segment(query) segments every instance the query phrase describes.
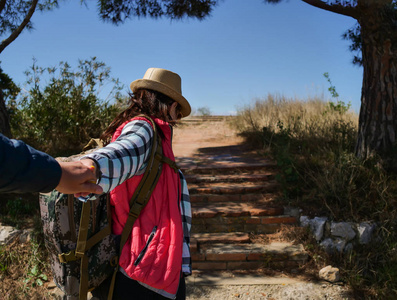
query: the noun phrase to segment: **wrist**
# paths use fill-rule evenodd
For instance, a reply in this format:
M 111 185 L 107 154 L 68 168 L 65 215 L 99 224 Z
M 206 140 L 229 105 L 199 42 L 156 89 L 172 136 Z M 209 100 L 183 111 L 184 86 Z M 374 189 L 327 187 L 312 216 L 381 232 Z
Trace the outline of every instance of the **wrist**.
M 85 158 L 79 161 L 88 167 L 94 172 L 96 179 L 99 179 L 100 175 L 100 169 L 98 163 L 94 160 L 89 158 Z

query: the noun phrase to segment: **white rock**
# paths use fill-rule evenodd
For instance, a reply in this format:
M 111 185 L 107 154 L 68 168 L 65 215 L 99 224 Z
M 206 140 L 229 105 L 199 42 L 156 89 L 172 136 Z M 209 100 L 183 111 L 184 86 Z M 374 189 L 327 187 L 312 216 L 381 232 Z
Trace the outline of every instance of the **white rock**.
M 360 244 L 367 244 L 371 241 L 372 235 L 376 227 L 375 225 L 368 222 L 364 222 L 357 225 L 357 229 L 358 233 L 359 241 Z
M 310 225 L 312 229 L 314 235 L 317 241 L 319 241 L 323 238 L 324 232 L 324 227 L 327 221 L 327 218 L 325 217 L 314 217 L 316 218 L 312 219 Z
M 355 231 L 353 230 L 352 225 L 346 222 L 342 222 L 336 223 L 333 222 L 331 225 L 331 234 L 334 236 L 341 237 L 348 241 L 353 240 L 356 235 Z
M 327 253 L 332 254 L 334 252 L 335 248 L 334 242 L 331 238 L 327 238 L 323 240 L 320 244 L 325 250 Z
M 339 281 L 340 279 L 339 269 L 337 268 L 335 268 L 329 265 L 325 267 L 319 271 L 319 277 L 324 280 L 334 283 Z
M 20 233 L 20 230 L 15 229 L 14 227 L 8 226 L 0 226 L 0 245 L 3 245 L 8 243 L 12 241 L 16 236 L 16 235 Z
M 308 216 L 301 216 L 300 219 L 300 224 L 302 227 L 306 227 L 310 226 L 311 221 Z

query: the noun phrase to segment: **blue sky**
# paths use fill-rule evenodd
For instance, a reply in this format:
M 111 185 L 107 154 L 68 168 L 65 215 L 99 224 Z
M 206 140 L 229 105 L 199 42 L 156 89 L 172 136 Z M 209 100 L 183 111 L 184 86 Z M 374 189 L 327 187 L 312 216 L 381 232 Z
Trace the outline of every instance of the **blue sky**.
M 174 71 L 182 77 L 182 92 L 194 108 L 209 107 L 213 114 L 231 114 L 239 107 L 249 104 L 254 98 L 274 94 L 304 99 L 309 96 L 322 95 L 329 99 L 328 84 L 322 73 L 328 72 L 341 100 L 351 103 L 354 110 L 359 111 L 362 80 L 362 68 L 352 65 L 353 54 L 348 50 L 349 42 L 342 40 L 341 35 L 355 24 L 354 19 L 318 9 L 297 0 L 292 0 L 276 5 L 264 4 L 262 0 L 225 0 L 216 7 L 211 16 L 203 21 L 192 20 L 173 21 L 166 19 L 134 18 L 119 26 L 102 22 L 98 16 L 95 1 L 89 0 L 88 7 L 80 6 L 79 1 L 69 1 L 61 2 L 60 8 L 52 12 L 36 13 L 32 19 L 35 31 L 24 32 L 0 54 L 0 59 L 3 70 L 22 86 L 26 79 L 24 73 L 32 64 L 33 56 L 40 67 L 56 66 L 61 61 L 66 61 L 73 66 L 77 65 L 78 59 L 88 59 L 94 56 L 111 68 L 111 75 L 125 84 L 126 93 L 130 82 L 143 76 L 148 67 L 159 67 Z

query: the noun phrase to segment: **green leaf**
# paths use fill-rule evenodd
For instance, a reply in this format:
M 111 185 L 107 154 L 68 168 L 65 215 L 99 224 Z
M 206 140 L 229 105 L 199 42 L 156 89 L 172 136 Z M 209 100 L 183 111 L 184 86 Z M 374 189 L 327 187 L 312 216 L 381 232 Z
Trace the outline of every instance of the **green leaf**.
M 31 270 L 31 274 L 35 276 L 37 276 L 39 271 L 39 270 L 37 265 L 35 265 Z
M 47 275 L 45 274 L 40 274 L 39 277 L 40 278 L 44 280 L 45 281 L 49 280 L 48 279 Z
M 43 286 L 43 281 L 41 279 L 37 279 L 36 282 L 38 286 Z

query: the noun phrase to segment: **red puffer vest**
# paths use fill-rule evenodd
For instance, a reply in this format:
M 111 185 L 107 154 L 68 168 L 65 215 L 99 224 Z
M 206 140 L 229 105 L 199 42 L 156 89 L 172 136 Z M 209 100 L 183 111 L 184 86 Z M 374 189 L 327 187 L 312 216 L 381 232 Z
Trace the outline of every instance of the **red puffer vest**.
M 183 233 L 181 215 L 179 207 L 181 185 L 179 175 L 167 164 L 163 164 L 162 173 L 149 201 L 134 224 L 131 235 L 122 251 L 119 262 L 120 266 L 129 277 L 140 282 L 145 286 L 169 298 L 175 298 L 181 275 L 182 255 Z M 129 179 L 110 192 L 111 197 L 113 226 L 113 234 L 120 235 L 125 224 L 130 210 L 129 202 L 143 175 L 138 175 Z M 171 129 L 167 123 L 159 119 L 153 119 L 165 136 L 162 140 L 163 154 L 170 159 L 175 160 L 171 146 Z M 145 118 L 137 117 L 124 123 L 118 128 L 113 136 L 112 141 L 116 140 L 125 125 L 134 120 L 144 120 L 150 124 Z

